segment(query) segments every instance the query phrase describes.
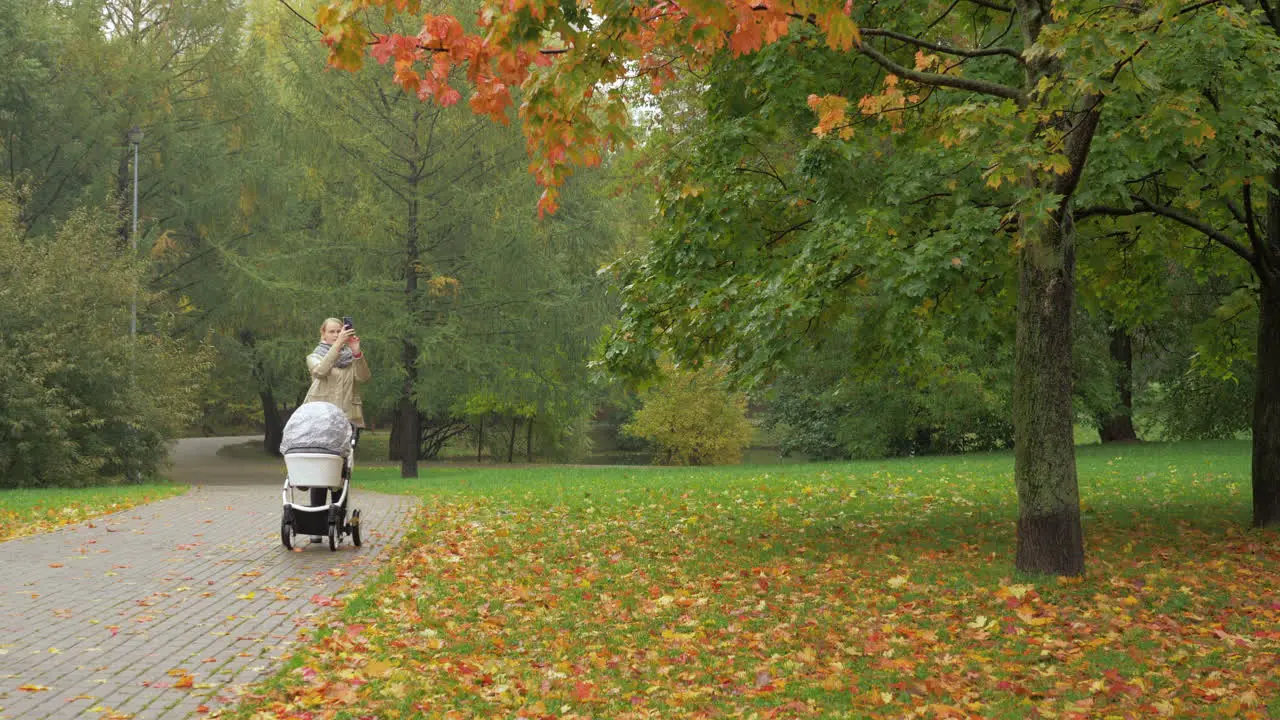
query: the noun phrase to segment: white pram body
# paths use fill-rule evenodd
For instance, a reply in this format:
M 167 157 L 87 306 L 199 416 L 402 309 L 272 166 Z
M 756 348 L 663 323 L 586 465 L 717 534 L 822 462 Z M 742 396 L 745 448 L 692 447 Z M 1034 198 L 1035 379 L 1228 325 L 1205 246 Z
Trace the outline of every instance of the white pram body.
M 336 550 L 343 535 L 350 534 L 355 545 L 361 545 L 358 510 L 347 512 L 351 473 L 354 466 L 354 450 L 358 435 L 338 406 L 323 401 L 303 404 L 292 415 L 284 430 L 281 446 L 287 473 L 282 492 L 281 540 L 286 549 L 293 549 L 295 535 L 327 536 L 331 550 Z M 301 502 L 297 490 L 305 494 L 307 502 Z

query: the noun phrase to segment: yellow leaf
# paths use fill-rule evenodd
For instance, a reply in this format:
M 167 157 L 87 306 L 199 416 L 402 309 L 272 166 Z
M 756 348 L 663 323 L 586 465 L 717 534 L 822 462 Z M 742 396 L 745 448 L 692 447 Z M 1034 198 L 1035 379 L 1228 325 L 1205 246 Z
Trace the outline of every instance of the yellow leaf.
M 408 687 L 403 683 L 390 683 L 382 690 L 382 694 L 402 701 L 408 694 Z
M 856 44 L 861 44 L 861 37 L 859 29 L 854 21 L 838 9 L 833 9 L 824 16 L 827 35 L 827 46 L 833 50 L 848 51 Z
M 1007 587 L 1006 589 L 1008 593 L 1020 601 L 1026 594 L 1026 593 L 1034 589 L 1034 586 L 1029 584 L 1015 584 Z
M 178 249 L 171 230 L 165 230 L 155 241 L 151 249 L 150 254 L 153 258 L 160 258 L 169 252 Z

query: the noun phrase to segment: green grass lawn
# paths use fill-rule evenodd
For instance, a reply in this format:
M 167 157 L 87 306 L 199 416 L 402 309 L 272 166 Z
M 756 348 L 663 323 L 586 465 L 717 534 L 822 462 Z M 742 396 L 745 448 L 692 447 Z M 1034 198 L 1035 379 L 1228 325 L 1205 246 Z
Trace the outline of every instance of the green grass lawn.
M 32 489 L 0 490 L 0 541 L 50 530 L 135 506 L 183 493 L 187 487 L 173 484 L 146 484 L 73 489 Z
M 1243 442 L 1080 447 L 1078 459 L 1087 559 L 1084 579 L 1020 576 L 1012 570 L 1015 499 L 1011 456 L 1004 454 L 868 462 L 698 469 L 634 468 L 425 469 L 419 480 L 399 480 L 392 469 L 357 469 L 355 488 L 422 495 L 417 527 L 377 580 L 358 590 L 276 678 L 252 690 L 231 716 L 242 718 L 401 718 L 958 717 L 991 718 L 1280 717 L 1280 533 L 1249 530 L 1249 448 Z

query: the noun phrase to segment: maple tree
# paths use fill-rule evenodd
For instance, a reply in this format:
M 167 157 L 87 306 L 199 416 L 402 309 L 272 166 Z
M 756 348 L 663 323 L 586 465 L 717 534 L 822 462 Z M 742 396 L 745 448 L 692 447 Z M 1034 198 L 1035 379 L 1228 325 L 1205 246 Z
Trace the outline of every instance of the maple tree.
M 1150 74 L 1139 74 L 1140 90 L 1119 95 L 1111 123 L 1101 129 L 1108 141 L 1120 143 L 1126 152 L 1109 153 L 1095 174 L 1096 191 L 1082 205 L 1080 216 L 1109 229 L 1148 227 L 1165 238 L 1194 237 L 1214 247 L 1219 274 L 1236 273 L 1236 291 L 1226 295 L 1221 306 L 1223 315 L 1257 318 L 1253 341 L 1244 352 L 1223 352 L 1223 339 L 1204 349 L 1205 370 L 1229 377 L 1231 356 L 1252 355 L 1254 363 L 1253 432 L 1253 525 L 1260 527 L 1280 527 L 1280 88 L 1275 79 L 1280 73 L 1280 12 L 1266 1 L 1219 5 L 1216 12 L 1186 23 L 1188 32 L 1175 44 L 1152 46 L 1150 62 L 1161 68 L 1158 83 L 1149 83 Z

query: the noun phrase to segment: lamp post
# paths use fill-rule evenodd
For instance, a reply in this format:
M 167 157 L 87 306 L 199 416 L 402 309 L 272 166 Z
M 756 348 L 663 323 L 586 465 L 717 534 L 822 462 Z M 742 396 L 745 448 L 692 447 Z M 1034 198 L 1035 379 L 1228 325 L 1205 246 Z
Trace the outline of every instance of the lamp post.
M 138 203 L 138 157 L 139 145 L 143 137 L 143 132 L 136 124 L 128 132 L 127 136 L 133 150 L 133 186 L 132 209 L 132 227 L 130 239 L 130 245 L 132 253 L 136 257 L 137 247 Z M 137 290 L 135 285 L 131 306 L 130 327 L 130 338 L 132 343 L 136 336 L 137 314 Z
M 137 249 L 138 205 L 138 157 L 139 145 L 143 137 L 143 131 L 135 125 L 127 132 L 127 138 L 133 149 L 133 174 L 132 225 L 130 238 L 131 262 L 136 261 Z M 132 384 L 136 383 L 133 354 L 136 350 L 137 304 L 138 289 L 136 278 L 131 299 L 130 316 L 130 380 Z M 133 482 L 139 482 L 139 474 L 135 467 L 130 466 L 126 471 L 126 476 Z M 135 429 L 131 434 L 137 434 Z

